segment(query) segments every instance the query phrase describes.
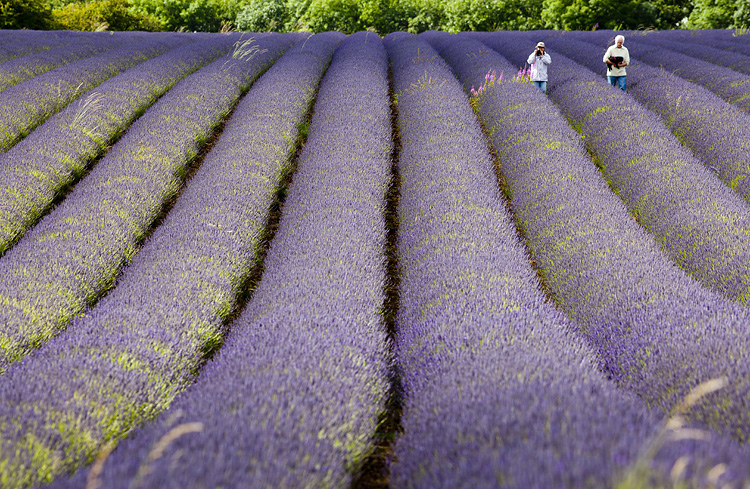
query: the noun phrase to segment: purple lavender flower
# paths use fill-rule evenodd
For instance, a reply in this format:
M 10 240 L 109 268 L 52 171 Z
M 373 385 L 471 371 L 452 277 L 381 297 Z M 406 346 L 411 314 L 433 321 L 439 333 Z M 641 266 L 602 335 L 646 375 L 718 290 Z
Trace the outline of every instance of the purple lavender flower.
M 652 408 L 669 414 L 694 387 L 711 379 L 727 377 L 728 387 L 705 397 L 689 413 L 692 422 L 745 441 L 750 425 L 747 403 L 750 382 L 744 372 L 750 347 L 742 330 L 748 319 L 748 310 L 707 290 L 671 263 L 654 240 L 634 221 L 587 155 L 582 142 L 548 98 L 523 84 L 505 83 L 486 93 L 478 110 L 498 154 L 516 218 L 522 229 L 547 287 L 561 309 L 565 311 L 596 350 L 605 371 L 617 384 L 638 394 Z M 467 39 L 464 45 L 453 39 L 441 51 L 465 85 L 471 83 L 486 72 L 488 64 L 499 70 L 510 65 L 499 55 L 466 56 L 487 48 Z
M 667 52 L 678 52 L 686 55 L 690 57 L 699 59 L 708 63 L 718 65 L 742 73 L 746 75 L 750 75 L 750 57 L 746 54 L 734 53 L 725 49 L 730 44 L 718 42 L 712 39 L 708 40 L 704 39 L 700 42 L 685 40 L 670 40 L 664 36 L 656 36 L 650 33 L 647 35 L 636 36 L 637 44 L 635 49 L 640 49 L 640 44 L 647 44 Z M 729 83 L 733 83 L 730 78 Z M 724 70 L 719 70 L 728 73 Z
M 140 422 L 164 408 L 192 379 L 192 374 L 203 363 L 202 354 L 222 340 L 222 322 L 235 305 L 261 239 L 258 229 L 264 227 L 272 200 L 294 148 L 295 138 L 289 138 L 307 112 L 314 89 L 328 61 L 323 50 L 332 51 L 340 36 L 333 36 L 326 42 L 309 41 L 305 49 L 315 49 L 311 55 L 298 49 L 278 62 L 248 93 L 227 124 L 224 132 L 170 212 L 120 278 L 115 289 L 53 341 L 27 360 L 12 365 L 5 375 L 0 396 L 0 418 L 27 420 L 4 430 L 1 457 L 11 463 L 2 470 L 16 488 L 25 477 L 40 481 L 84 462 L 109 441 L 119 439 Z M 218 72 L 203 75 L 200 81 L 220 82 L 221 71 L 235 75 L 260 71 L 298 34 L 285 34 L 264 38 L 261 47 L 268 51 L 249 61 L 233 61 L 228 57 L 215 62 Z M 31 437 L 41 440 L 50 456 L 33 466 L 26 463 L 34 456 L 24 450 L 23 441 Z M 41 409 L 47 422 L 37 423 L 36 410 Z M 69 437 L 56 437 L 63 424 Z M 18 447 L 19 455 L 10 455 Z M 85 433 L 85 443 L 78 437 Z
M 62 189 L 74 183 L 96 157 L 143 111 L 183 77 L 224 53 L 236 42 L 234 58 L 243 54 L 250 58 L 253 47 L 267 62 L 271 61 L 268 53 L 260 53 L 266 46 L 269 40 L 248 39 L 237 41 L 232 37 L 220 36 L 198 43 L 194 43 L 178 48 L 135 67 L 107 81 L 53 117 L 0 157 L 0 167 L 3 175 L 0 179 L 0 252 L 5 250 L 39 219 Z
M 381 313 L 385 281 L 384 246 L 385 234 L 384 205 L 390 174 L 391 131 L 388 97 L 387 59 L 379 37 L 365 32 L 349 36 L 339 47 L 319 91 L 308 138 L 286 200 L 278 230 L 264 264 L 264 275 L 247 309 L 233 326 L 225 345 L 196 382 L 157 422 L 136 433 L 109 456 L 99 479 L 107 487 L 178 487 L 188 485 L 255 487 L 343 486 L 350 482 L 352 470 L 370 446 L 386 390 L 387 345 Z M 149 463 L 145 457 L 166 431 L 175 430 L 174 423 L 201 428 L 177 439 L 163 454 L 169 464 L 152 464 L 148 472 L 138 469 Z M 295 53 L 303 67 L 326 60 L 324 46 L 340 39 L 329 34 L 311 37 Z M 285 71 L 284 87 L 299 83 L 307 77 Z M 68 481 L 60 480 L 58 487 L 74 487 L 87 476 L 85 472 Z
M 96 35 L 93 33 L 84 33 L 73 31 L 41 31 L 19 30 L 3 30 L 2 43 L 0 46 L 0 63 L 8 61 L 21 56 L 25 56 L 73 43 Z M 103 37 L 100 32 L 98 37 L 99 38 Z
M 169 37 L 162 36 L 108 51 L 61 67 L 0 92 L 0 112 L 4 115 L 0 121 L 0 151 L 5 151 L 31 131 L 42 122 L 82 94 L 122 71 L 188 41 L 188 37 L 173 35 Z
M 211 132 L 234 105 L 242 93 L 269 63 L 271 52 L 250 63 L 227 56 L 219 59 L 180 82 L 130 127 L 127 132 L 57 208 L 45 217 L 0 260 L 0 300 L 4 306 L 0 311 L 0 368 L 5 366 L 44 342 L 58 329 L 63 327 L 109 287 L 122 266 L 132 258 L 141 240 L 168 200 L 178 193 L 187 167 Z
M 638 62 L 638 57 L 634 55 L 628 74 L 628 93 L 651 110 L 659 114 L 673 133 L 702 160 L 707 167 L 717 174 L 722 181 L 742 196 L 746 201 L 750 201 L 750 115 L 716 96 L 704 88 L 667 72 Z M 601 60 L 589 54 L 597 48 L 591 44 L 567 38 L 562 43 L 550 38 L 553 49 L 594 71 L 603 71 Z
M 406 399 L 402 419 L 404 433 L 396 445 L 391 477 L 393 487 L 602 487 L 614 485 L 619 473 L 636 459 L 637 447 L 647 444 L 656 424 L 641 405 L 600 376 L 588 352 L 559 313 L 545 303 L 524 252 L 504 210 L 490 160 L 475 120 L 453 77 L 425 44 L 401 32 L 386 37 L 392 64 L 402 140 L 400 166 L 403 182 L 399 207 L 399 259 L 402 297 L 397 327 L 397 356 L 402 372 Z M 726 439 L 711 437 L 712 441 L 694 449 L 691 482 L 702 482 L 718 460 L 730 462 L 738 471 L 729 481 L 750 480 L 742 459 L 744 451 Z M 461 79 L 467 87 L 491 68 L 506 69 L 508 63 L 484 48 L 467 50 L 456 38 L 447 40 L 443 52 L 459 73 L 473 73 Z M 673 462 L 690 451 L 653 453 L 653 477 L 667 478 Z M 485 92 L 489 95 L 520 83 L 497 84 Z M 437 42 L 441 36 L 433 34 L 420 37 Z M 442 130 L 439 142 L 433 139 L 436 127 Z
M 750 299 L 750 207 L 676 139 L 658 116 L 642 106 L 625 92 L 613 93 L 606 80 L 558 53 L 554 74 L 549 83 L 549 93 L 557 105 L 581 134 L 607 179 L 635 217 L 659 242 L 675 263 L 710 288 L 731 299 L 747 303 Z M 514 59 L 523 58 L 525 51 L 522 43 L 499 42 L 490 45 L 500 53 Z
M 634 52 L 638 53 L 639 60 L 652 66 L 663 69 L 675 75 L 703 86 L 723 99 L 741 108 L 747 112 L 750 111 L 750 76 L 697 58 L 695 54 L 687 55 L 671 50 L 669 46 L 661 47 L 639 41 L 634 41 L 630 38 L 629 42 Z M 716 56 L 715 51 L 696 47 L 693 51 L 707 50 L 702 56 Z M 669 55 L 665 56 L 666 51 Z
M 58 67 L 105 51 L 116 47 L 122 41 L 109 37 L 86 39 L 71 44 L 63 43 L 58 47 L 43 51 L 36 54 L 20 57 L 0 64 L 0 91 Z
M 640 62 L 634 54 L 684 37 L 685 33 L 650 33 L 635 40 L 627 95 L 604 84 L 600 47 L 613 32 L 396 34 L 387 36 L 401 139 L 399 223 L 400 306 L 392 360 L 381 315 L 385 282 L 383 200 L 390 181 L 391 130 L 386 53 L 377 34 L 359 33 L 343 41 L 319 90 L 310 129 L 259 284 L 246 311 L 230 326 L 256 254 L 272 197 L 291 164 L 299 127 L 341 34 L 267 36 L 175 84 L 239 36 L 161 33 L 106 33 L 115 39 L 155 43 L 196 41 L 167 55 L 184 55 L 184 68 L 156 58 L 102 84 L 57 114 L 0 157 L 0 250 L 30 230 L 0 261 L 0 326 L 3 376 L 0 385 L 0 480 L 11 488 L 43 484 L 98 457 L 94 467 L 53 481 L 52 487 L 83 487 L 89 478 L 105 487 L 266 487 L 347 485 L 372 447 L 378 416 L 385 407 L 389 363 L 395 360 L 404 388 L 403 432 L 394 446 L 390 483 L 394 487 L 739 487 L 750 484 L 747 352 L 748 311 L 701 286 L 668 258 L 725 294 L 741 297 L 747 280 L 746 204 L 732 194 L 730 186 L 750 200 L 745 129 L 750 116 L 703 88 Z M 525 62 L 525 48 L 540 40 L 598 71 L 596 76 L 558 53 L 548 96 L 501 77 Z M 0 60 L 68 43 L 71 49 L 101 38 L 102 33 L 0 33 Z M 183 190 L 184 172 L 212 130 L 249 85 L 253 86 Z M 60 204 L 32 228 L 59 195 L 124 131 L 122 138 Z M 698 32 L 701 43 L 728 49 L 731 32 Z M 499 158 L 505 202 L 474 108 Z M 257 76 L 293 38 L 301 40 L 254 85 Z M 656 112 L 707 168 L 666 131 L 663 123 L 630 96 Z M 3 42 L 40 41 L 27 51 L 3 50 Z M 227 342 L 193 385 L 208 352 L 221 346 L 228 329 Z M 558 306 L 556 310 L 540 290 L 537 274 Z M 125 132 L 135 116 L 167 93 Z M 109 450 L 134 429 L 134 435 L 110 454 Z M 168 215 L 159 214 L 170 199 L 177 199 Z M 483 40 L 509 57 L 509 61 L 476 40 Z M 112 94 L 99 107 L 93 94 Z M 635 144 L 618 145 L 615 131 Z M 450 68 L 473 98 L 462 94 Z M 572 131 L 559 109 L 585 138 Z M 513 217 L 529 249 L 520 242 Z

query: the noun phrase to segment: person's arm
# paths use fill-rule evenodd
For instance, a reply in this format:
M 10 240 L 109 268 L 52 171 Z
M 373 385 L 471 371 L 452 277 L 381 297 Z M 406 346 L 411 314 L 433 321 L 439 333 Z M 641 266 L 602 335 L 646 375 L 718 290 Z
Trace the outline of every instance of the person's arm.
M 527 64 L 531 65 L 534 63 L 536 55 L 536 50 L 529 55 L 529 56 L 527 60 Z
M 542 58 L 542 62 L 547 65 L 550 65 L 551 63 L 551 58 L 549 54 L 545 52 L 544 56 Z
M 611 65 L 611 63 L 608 58 L 610 57 L 610 55 L 611 47 L 607 49 L 603 57 L 603 63 L 604 61 L 607 65 Z
M 629 56 L 629 52 L 627 48 L 624 49 L 623 62 L 619 65 L 622 67 L 629 65 L 630 58 Z

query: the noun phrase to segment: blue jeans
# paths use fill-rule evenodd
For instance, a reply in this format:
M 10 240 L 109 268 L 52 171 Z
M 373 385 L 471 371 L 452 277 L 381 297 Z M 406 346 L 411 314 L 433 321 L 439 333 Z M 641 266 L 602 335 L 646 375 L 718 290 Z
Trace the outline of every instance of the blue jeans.
M 616 86 L 619 88 L 624 91 L 626 90 L 626 76 L 607 76 L 609 82 L 611 86 Z
M 547 81 L 533 81 L 533 84 L 538 88 L 544 93 L 546 93 Z

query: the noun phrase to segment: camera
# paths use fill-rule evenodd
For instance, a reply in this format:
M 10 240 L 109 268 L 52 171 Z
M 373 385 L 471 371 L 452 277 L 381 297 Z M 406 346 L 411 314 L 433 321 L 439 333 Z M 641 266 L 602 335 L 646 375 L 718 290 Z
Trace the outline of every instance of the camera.
M 536 51 L 536 56 L 543 56 L 543 51 L 539 48 L 537 48 Z

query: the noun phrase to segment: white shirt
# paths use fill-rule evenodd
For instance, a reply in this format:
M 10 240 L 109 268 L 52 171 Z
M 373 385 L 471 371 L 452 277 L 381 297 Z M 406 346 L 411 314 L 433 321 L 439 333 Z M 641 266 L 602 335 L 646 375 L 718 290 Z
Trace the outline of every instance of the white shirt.
M 617 45 L 611 45 L 604 54 L 603 61 L 606 61 L 611 56 L 618 56 L 622 57 L 624 62 L 628 64 L 630 63 L 630 59 L 628 49 L 625 47 L 617 48 Z M 612 66 L 612 70 L 607 70 L 607 76 L 626 76 L 626 67 L 618 68 Z
M 527 62 L 531 67 L 531 81 L 548 81 L 547 66 L 552 63 L 550 55 L 545 52 L 543 56 L 536 56 L 536 50 L 528 57 Z

